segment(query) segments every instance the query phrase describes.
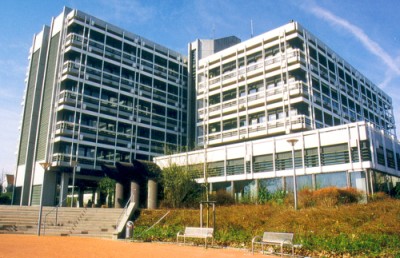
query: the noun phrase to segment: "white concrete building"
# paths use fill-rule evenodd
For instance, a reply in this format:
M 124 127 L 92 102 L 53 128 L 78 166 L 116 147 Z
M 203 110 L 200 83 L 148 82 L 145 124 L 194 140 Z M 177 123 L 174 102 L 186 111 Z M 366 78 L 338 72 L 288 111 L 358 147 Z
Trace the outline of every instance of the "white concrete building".
M 64 8 L 63 12 L 52 20 L 51 26 L 44 26 L 43 30 L 34 36 L 29 58 L 20 141 L 18 154 L 14 203 L 24 205 L 38 205 L 43 190 L 43 205 L 54 205 L 64 200 L 71 189 L 79 185 L 74 194 L 81 193 L 86 189 L 96 188 L 96 182 L 104 176 L 102 165 L 113 165 L 117 162 L 133 162 L 133 160 L 151 160 L 155 156 L 164 154 L 165 148 L 180 152 L 187 144 L 187 94 L 187 61 L 185 57 L 174 51 L 80 11 Z M 41 163 L 49 163 L 48 172 L 44 173 Z
M 330 185 L 356 187 L 369 193 L 383 189 L 390 190 L 396 182 L 399 175 L 400 157 L 399 143 L 396 138 L 392 102 L 391 98 L 322 42 L 296 22 L 291 22 L 283 26 L 205 57 L 196 53 L 196 45 L 189 44 L 189 77 L 193 79 L 190 86 L 196 90 L 196 130 L 195 134 L 196 146 L 203 150 L 155 158 L 155 162 L 162 167 L 172 163 L 191 167 L 197 164 L 201 166 L 198 182 L 211 182 L 214 189 L 230 187 L 236 193 L 243 192 L 246 187 L 263 184 L 273 188 L 290 188 L 290 181 L 293 177 L 291 146 L 286 140 L 295 138 L 299 141 L 295 146 L 296 173 L 299 177 L 299 186 L 317 188 Z

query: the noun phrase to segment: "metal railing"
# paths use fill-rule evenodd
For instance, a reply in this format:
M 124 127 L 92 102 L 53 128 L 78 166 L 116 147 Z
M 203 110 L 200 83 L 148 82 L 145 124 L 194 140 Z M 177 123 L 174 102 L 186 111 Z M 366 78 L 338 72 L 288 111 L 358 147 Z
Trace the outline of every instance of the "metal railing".
M 43 226 L 43 235 L 45 235 L 45 230 L 46 226 L 47 216 L 55 211 L 55 225 L 58 226 L 58 209 L 60 206 L 60 204 L 65 203 L 63 202 L 67 200 L 67 197 L 65 198 L 56 206 L 47 213 L 45 215 Z
M 126 203 L 123 209 L 123 210 L 119 216 L 116 221 L 115 228 L 116 231 L 118 231 L 118 228 L 119 224 L 124 216 L 128 215 L 128 209 L 129 205 L 131 202 L 132 197 L 131 195 L 129 199 Z

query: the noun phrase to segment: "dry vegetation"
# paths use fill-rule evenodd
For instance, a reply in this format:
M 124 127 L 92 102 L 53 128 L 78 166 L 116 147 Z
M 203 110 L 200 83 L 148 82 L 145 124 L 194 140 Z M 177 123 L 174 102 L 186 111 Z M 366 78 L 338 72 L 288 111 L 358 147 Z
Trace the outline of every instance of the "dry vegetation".
M 380 194 L 366 204 L 353 203 L 361 198 L 354 190 L 343 190 L 332 188 L 311 192 L 304 190 L 299 193 L 299 210 L 295 212 L 290 204 L 290 197 L 285 199 L 283 205 L 273 201 L 262 204 L 247 204 L 224 206 L 217 206 L 216 213 L 216 229 L 215 242 L 219 246 L 250 247 L 252 237 L 266 231 L 295 232 L 295 243 L 301 244 L 302 248 L 296 250 L 297 255 L 319 257 L 400 257 L 400 200 L 392 199 Z M 166 213 L 168 209 L 150 211 L 142 210 L 135 224 L 134 238 L 146 241 L 176 241 L 176 232 L 183 230 L 185 226 L 199 226 L 199 210 L 193 209 L 174 209 L 158 224 L 149 230 L 148 229 Z

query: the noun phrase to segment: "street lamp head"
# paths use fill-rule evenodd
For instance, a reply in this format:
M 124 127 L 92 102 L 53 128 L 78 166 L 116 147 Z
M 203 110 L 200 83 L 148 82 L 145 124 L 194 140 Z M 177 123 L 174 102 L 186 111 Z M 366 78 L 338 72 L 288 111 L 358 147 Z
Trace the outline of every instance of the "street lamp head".
M 39 163 L 44 170 L 47 170 L 51 165 L 51 163 L 49 162 L 42 162 L 40 163 Z
M 291 139 L 287 139 L 288 144 L 289 142 L 293 147 L 298 141 L 298 139 L 293 138 Z

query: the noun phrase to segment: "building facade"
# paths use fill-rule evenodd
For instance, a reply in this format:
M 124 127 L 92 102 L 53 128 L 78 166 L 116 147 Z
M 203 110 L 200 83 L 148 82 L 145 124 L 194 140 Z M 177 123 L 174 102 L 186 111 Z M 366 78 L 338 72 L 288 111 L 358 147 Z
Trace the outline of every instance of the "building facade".
M 212 189 L 227 189 L 239 195 L 262 185 L 270 189 L 290 189 L 293 172 L 291 146 L 286 140 L 296 139 L 294 155 L 296 171 L 299 177 L 298 187 L 309 187 L 314 189 L 325 186 L 356 187 L 369 194 L 385 187 L 388 191 L 398 182 L 400 159 L 399 143 L 396 138 L 392 102 L 391 98 L 322 42 L 296 22 L 291 22 L 283 26 L 210 55 L 198 59 L 195 74 L 189 73 L 196 91 L 196 146 L 203 149 L 197 151 L 155 158 L 155 162 L 162 167 L 175 163 L 199 172 L 197 181 L 211 183 Z
M 101 165 L 113 165 L 117 162 L 131 162 L 135 160 L 152 160 L 153 157 L 164 154 L 166 149 L 177 151 L 186 150 L 188 129 L 187 118 L 188 93 L 187 78 L 187 61 L 185 56 L 139 36 L 121 29 L 80 11 L 64 8 L 63 12 L 52 20 L 51 26 L 44 26 L 43 30 L 34 37 L 29 59 L 20 141 L 17 160 L 16 183 L 13 203 L 23 205 L 38 205 L 42 194 L 44 205 L 54 205 L 65 200 L 69 189 L 89 186 L 104 175 L 101 171 Z M 49 164 L 48 170 L 45 174 L 41 164 Z
M 376 128 L 371 123 L 361 122 L 357 122 L 349 124 L 254 140 L 203 149 L 186 153 L 159 157 L 155 158 L 155 162 L 161 167 L 167 167 L 173 164 L 185 166 L 191 171 L 195 171 L 198 183 L 210 183 L 210 191 L 226 190 L 239 197 L 255 197 L 260 187 L 266 188 L 270 193 L 278 190 L 293 191 L 293 177 L 295 172 L 298 189 L 318 189 L 330 186 L 356 188 L 364 193 L 391 192 L 396 185 L 400 183 L 400 145 L 393 137 Z M 292 150 L 292 139 L 296 142 Z M 293 170 L 293 157 L 295 165 Z
M 196 72 L 197 111 L 196 136 L 198 146 L 212 146 L 260 138 L 345 124 L 358 121 L 367 121 L 391 135 L 395 135 L 395 126 L 391 98 L 318 39 L 295 22 L 291 23 L 199 60 L 199 66 Z
M 87 190 L 96 191 L 97 182 L 105 175 L 104 168 L 133 164 L 138 160 L 152 160 L 161 167 L 177 164 L 198 172 L 197 181 L 211 183 L 211 190 L 226 189 L 239 196 L 257 193 L 260 186 L 272 191 L 279 189 L 291 190 L 294 174 L 298 179 L 299 188 L 308 187 L 314 189 L 331 185 L 355 187 L 367 193 L 384 190 L 389 192 L 398 182 L 400 167 L 400 148 L 395 133 L 392 99 L 322 42 L 296 22 L 291 22 L 281 27 L 242 42 L 234 36 L 211 40 L 196 40 L 188 45 L 188 58 L 149 40 L 114 26 L 80 11 L 64 8 L 63 12 L 34 37 L 29 58 L 13 203 L 23 205 L 49 205 L 64 204 L 67 195 Z M 180 154 L 163 156 L 167 151 Z M 183 152 L 189 148 L 196 151 Z

